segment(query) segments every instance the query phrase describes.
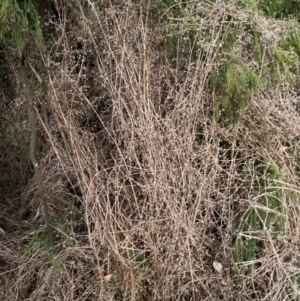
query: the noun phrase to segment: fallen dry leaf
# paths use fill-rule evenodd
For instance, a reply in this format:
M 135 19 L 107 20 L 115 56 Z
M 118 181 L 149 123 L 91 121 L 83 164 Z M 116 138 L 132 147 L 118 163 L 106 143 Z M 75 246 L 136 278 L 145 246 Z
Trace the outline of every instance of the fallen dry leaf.
M 104 276 L 104 280 L 108 282 L 108 280 L 109 282 L 112 276 L 112 274 L 107 274 L 109 275 Z
M 221 273 L 223 269 L 223 267 L 221 263 L 217 262 L 214 261 L 213 264 L 214 269 L 219 273 Z
M 92 200 L 95 195 L 96 189 L 95 185 L 92 180 L 89 185 L 87 194 L 86 199 L 87 204 L 89 204 Z

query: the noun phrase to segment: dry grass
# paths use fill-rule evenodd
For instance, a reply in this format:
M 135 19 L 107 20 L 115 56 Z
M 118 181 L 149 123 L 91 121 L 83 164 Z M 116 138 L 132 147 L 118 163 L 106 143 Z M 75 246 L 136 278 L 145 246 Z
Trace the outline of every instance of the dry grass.
M 214 40 L 222 30 L 216 24 L 229 10 L 243 21 L 247 17 L 222 4 L 215 5 L 198 26 L 198 32 L 208 28 L 216 29 L 206 46 L 206 58 L 187 59 L 183 68 L 177 68 L 157 46 L 167 37 L 162 23 L 154 22 L 148 5 L 135 5 L 129 1 L 121 6 L 108 4 L 100 14 L 88 13 L 83 9 L 65 14 L 57 28 L 59 34 L 51 48 L 43 52 L 43 60 L 48 69 L 48 90 L 38 114 L 39 120 L 39 159 L 44 185 L 54 194 L 62 196 L 69 205 L 47 196 L 51 216 L 58 217 L 57 228 L 63 232 L 55 246 L 55 267 L 51 265 L 39 239 L 25 259 L 21 257 L 29 240 L 26 231 L 44 223 L 41 200 L 37 197 L 34 180 L 28 182 L 20 198 L 22 221 L 17 222 L 16 228 L 12 226 L 21 215 L 10 216 L 5 233 L 1 234 L 0 267 L 1 300 L 253 300 L 298 300 L 299 286 L 292 281 L 299 273 L 299 196 L 297 185 L 299 181 L 295 165 L 299 153 L 298 138 L 300 130 L 300 117 L 292 103 L 288 86 L 277 87 L 269 97 L 258 92 L 241 114 L 238 123 L 233 127 L 224 127 L 213 118 L 214 100 L 208 89 L 208 78 L 217 63 Z M 254 207 L 260 193 L 257 183 L 265 180 L 263 175 L 257 175 L 255 161 L 262 159 L 285 174 L 284 183 L 278 189 L 282 205 L 285 209 L 283 234 L 275 237 L 272 229 L 258 230 L 257 234 L 264 243 L 259 243 L 253 260 L 234 263 L 232 256 L 233 243 L 237 236 L 239 220 L 249 208 Z M 239 268 L 253 265 L 250 274 L 238 277 Z M 222 263 L 222 272 L 215 271 L 213 262 Z M 71 211 L 74 205 L 80 209 L 80 217 Z M 42 97 L 37 94 L 36 98 L 40 103 Z

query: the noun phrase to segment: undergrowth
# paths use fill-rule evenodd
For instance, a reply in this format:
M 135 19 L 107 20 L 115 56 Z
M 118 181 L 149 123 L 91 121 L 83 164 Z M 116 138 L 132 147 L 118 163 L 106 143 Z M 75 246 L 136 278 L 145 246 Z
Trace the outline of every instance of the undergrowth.
M 252 193 L 256 196 L 249 200 L 249 207 L 239 219 L 237 229 L 237 236 L 234 242 L 233 249 L 233 260 L 239 265 L 238 272 L 241 277 L 251 274 L 253 268 L 253 264 L 259 253 L 259 249 L 267 250 L 267 244 L 271 243 L 278 247 L 278 237 L 283 237 L 285 234 L 286 211 L 284 202 L 281 198 L 281 183 L 278 183 L 277 180 L 284 180 L 283 174 L 273 166 L 268 166 L 263 162 L 254 162 L 253 166 L 249 166 L 249 170 L 245 170 L 246 174 L 250 175 L 251 179 Z M 246 263 L 246 269 L 244 266 Z
M 63 1 L 55 1 L 55 17 L 38 16 L 37 1 L 10 1 L 4 1 L 0 6 L 1 32 L 0 59 L 4 66 L 0 73 L 1 101 L 0 105 L 1 137 L 4 148 L 0 163 L 1 218 L 0 223 L 0 288 L 1 300 L 223 300 L 297 300 L 300 288 L 299 271 L 299 143 L 300 119 L 298 107 L 300 38 L 297 14 L 292 17 L 290 7 L 266 10 L 265 1 L 108 1 Z M 15 17 L 15 24 L 7 17 Z

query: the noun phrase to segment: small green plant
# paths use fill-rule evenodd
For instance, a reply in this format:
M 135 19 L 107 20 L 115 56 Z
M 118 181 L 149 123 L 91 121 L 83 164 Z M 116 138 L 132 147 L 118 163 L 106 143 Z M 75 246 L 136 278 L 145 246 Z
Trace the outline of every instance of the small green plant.
M 37 243 L 39 244 L 41 249 L 47 254 L 48 258 L 51 263 L 56 269 L 60 271 L 61 269 L 59 263 L 55 260 L 55 256 L 53 248 L 53 243 L 51 235 L 49 233 L 47 226 L 42 226 L 42 227 L 36 230 L 32 231 L 28 233 L 28 239 L 30 239 L 23 253 L 22 257 L 23 259 L 27 258 L 32 251 L 34 247 Z
M 131 243 L 128 244 L 130 245 L 126 248 L 128 257 L 130 258 L 133 263 L 134 261 L 135 268 L 138 272 L 142 272 L 144 269 L 146 261 L 146 258 L 143 252 L 142 252 Z M 121 233 L 119 236 L 120 240 L 123 242 L 127 241 L 126 240 L 126 236 L 125 235 Z
M 35 245 L 38 244 L 42 251 L 46 253 L 50 262 L 51 262 L 53 266 L 59 270 L 61 270 L 59 263 L 55 259 L 55 248 L 60 245 L 63 244 L 70 247 L 73 243 L 73 239 L 66 233 L 64 221 L 64 217 L 61 215 L 55 215 L 51 220 L 50 225 L 44 225 L 37 229 L 28 232 L 27 237 L 29 241 L 26 246 L 22 256 L 23 259 L 27 258 L 32 251 Z
M 284 180 L 284 176 L 275 166 L 267 164 L 262 161 L 256 161 L 252 167 L 254 171 L 251 172 L 251 177 L 255 178 L 255 183 L 252 183 L 257 194 L 251 202 L 249 207 L 239 219 L 237 228 L 237 236 L 234 242 L 232 254 L 234 261 L 238 264 L 249 262 L 248 263 L 247 267 L 238 267 L 238 277 L 240 281 L 244 275 L 248 275 L 252 272 L 253 263 L 251 263 L 256 257 L 257 253 L 260 248 L 266 248 L 270 239 L 276 244 L 277 237 L 285 232 L 285 216 L 286 212 L 285 207 L 281 199 L 280 190 L 281 184 L 277 182 Z M 246 174 L 250 172 L 246 170 Z
M 300 273 L 299 273 L 296 272 L 291 275 L 290 276 L 290 280 L 289 285 L 286 292 L 287 292 L 288 298 L 287 300 L 292 301 L 299 301 L 299 297 L 300 281 Z
M 254 93 L 258 90 L 261 85 L 261 81 L 255 73 L 245 64 L 228 58 L 220 68 L 211 75 L 209 82 L 211 90 L 215 96 L 214 115 L 217 120 L 225 120 L 232 124 L 238 120 L 240 110 L 244 109 L 250 101 Z
M 127 252 L 129 252 L 129 256 L 131 259 L 135 264 L 135 269 L 140 272 L 142 272 L 144 269 L 146 260 L 145 255 L 138 250 L 139 249 L 132 248 Z

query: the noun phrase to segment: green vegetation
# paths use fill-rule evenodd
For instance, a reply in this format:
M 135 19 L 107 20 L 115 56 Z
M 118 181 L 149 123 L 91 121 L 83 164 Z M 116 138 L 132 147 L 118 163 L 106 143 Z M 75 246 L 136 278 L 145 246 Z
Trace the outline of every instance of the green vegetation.
M 216 102 L 214 109 L 214 114 L 217 119 L 228 121 L 231 123 L 235 123 L 239 118 L 239 112 L 247 106 L 254 94 L 258 90 L 261 85 L 261 81 L 259 78 L 248 66 L 238 62 L 232 62 L 229 60 L 214 73 L 210 76 L 210 83 L 211 89 L 214 94 L 220 95 L 220 98 Z
M 25 1 L 20 2 L 16 0 L 3 0 L 0 4 L 0 41 L 7 43 L 12 42 L 15 46 L 20 56 L 26 44 L 32 36 L 36 41 L 40 41 L 42 38 L 42 31 L 40 25 L 40 19 L 38 13 L 34 4 L 31 0 Z
M 283 18 L 291 17 L 292 16 L 296 18 L 300 18 L 300 13 L 299 2 L 296 0 L 276 0 L 272 1 L 264 0 L 259 0 L 258 3 L 259 8 L 268 16 L 282 19 Z
M 275 84 L 279 84 L 286 80 L 292 83 L 298 71 L 299 59 L 299 37 L 295 29 L 290 32 L 288 22 L 285 28 L 273 28 L 268 32 L 264 32 L 259 20 L 255 18 L 255 14 L 245 18 L 234 11 L 225 11 L 225 15 L 220 15 L 219 19 L 215 20 L 214 26 L 205 18 L 214 8 L 213 2 L 206 2 L 201 4 L 202 10 L 197 2 L 184 3 L 180 1 L 164 1 L 159 8 L 165 7 L 168 13 L 163 17 L 166 23 L 164 40 L 159 43 L 159 49 L 163 49 L 171 65 L 178 70 L 186 70 L 188 66 L 200 60 L 204 62 L 208 59 L 215 59 L 218 63 L 210 75 L 209 80 L 210 89 L 215 102 L 214 109 L 214 117 L 222 123 L 235 124 L 239 119 L 239 113 L 247 107 L 253 97 L 262 91 L 270 93 Z M 212 45 L 210 54 L 203 45 Z M 273 31 L 278 31 L 276 41 L 273 36 Z M 200 28 L 199 23 L 202 18 L 205 22 Z M 248 64 L 250 57 L 253 63 Z M 237 49 L 242 52 L 237 55 Z
M 242 267 L 238 269 L 240 279 L 245 275 L 249 275 L 252 271 L 253 261 L 259 253 L 260 249 L 264 249 L 266 244 L 270 243 L 270 240 L 277 245 L 277 237 L 285 235 L 285 230 L 286 212 L 285 205 L 281 197 L 281 184 L 278 183 L 278 180 L 284 180 L 284 175 L 275 167 L 271 165 L 267 165 L 263 162 L 255 162 L 251 169 L 245 171 L 251 178 L 256 197 L 253 200 L 249 199 L 249 207 L 242 215 L 238 223 L 237 237 L 233 246 L 233 259 L 238 264 L 243 264 L 248 263 L 246 268 Z

